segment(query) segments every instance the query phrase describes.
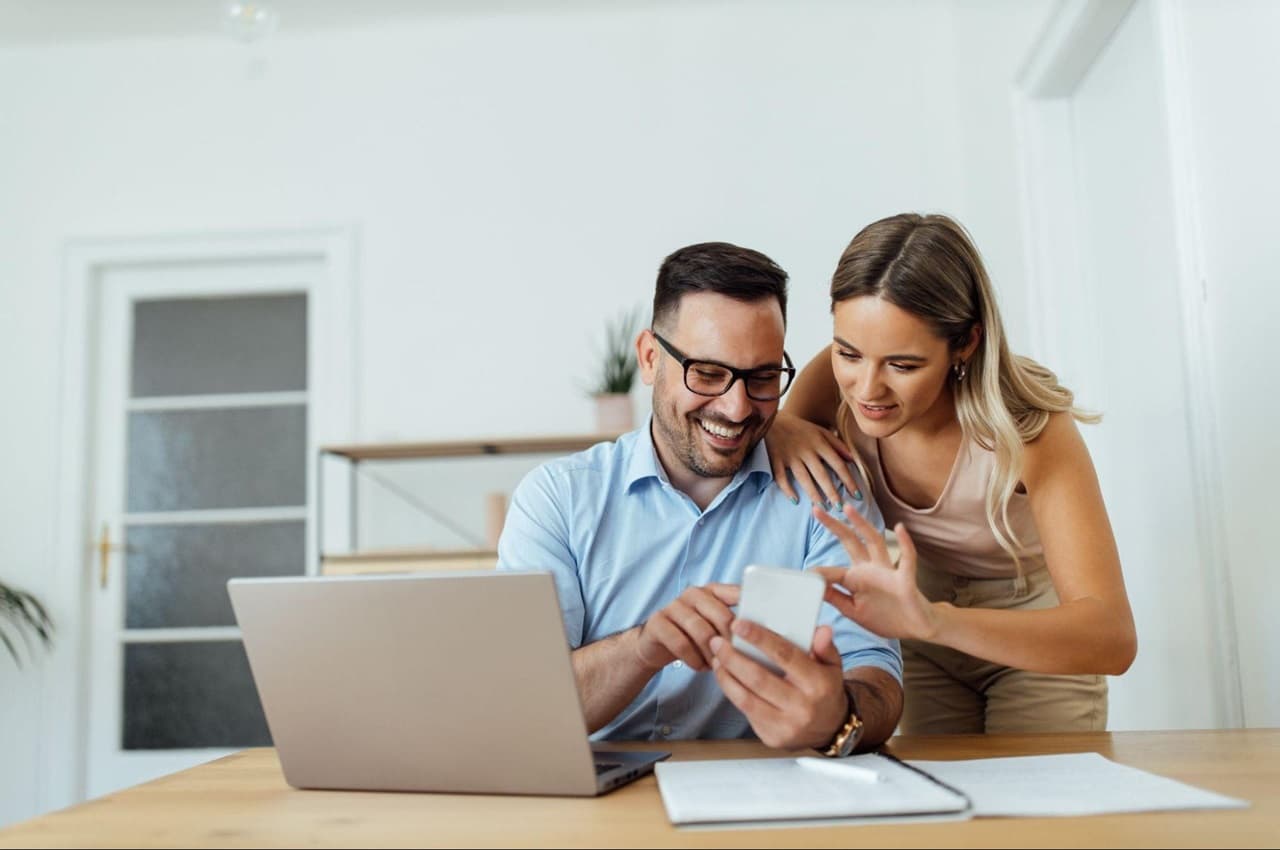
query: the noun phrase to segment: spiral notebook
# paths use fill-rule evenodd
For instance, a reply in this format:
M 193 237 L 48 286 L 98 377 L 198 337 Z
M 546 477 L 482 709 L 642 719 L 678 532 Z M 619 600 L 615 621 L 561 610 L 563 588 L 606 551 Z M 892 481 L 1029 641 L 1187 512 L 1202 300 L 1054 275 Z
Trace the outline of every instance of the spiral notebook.
M 670 821 L 679 826 L 730 827 L 813 824 L 827 822 L 851 823 L 980 817 L 1054 817 L 1137 812 L 1245 808 L 1249 803 L 1112 761 L 1094 752 L 949 761 L 903 762 L 885 754 L 867 754 L 846 759 L 782 758 L 663 763 L 655 768 L 661 796 Z

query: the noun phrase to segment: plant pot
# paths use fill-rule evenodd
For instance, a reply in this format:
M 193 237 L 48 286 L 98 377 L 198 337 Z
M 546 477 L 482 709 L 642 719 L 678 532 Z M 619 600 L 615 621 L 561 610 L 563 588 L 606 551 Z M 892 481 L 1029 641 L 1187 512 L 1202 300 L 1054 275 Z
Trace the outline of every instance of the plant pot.
M 602 434 L 619 434 L 634 429 L 634 409 L 630 393 L 607 393 L 594 395 L 596 410 L 596 430 Z

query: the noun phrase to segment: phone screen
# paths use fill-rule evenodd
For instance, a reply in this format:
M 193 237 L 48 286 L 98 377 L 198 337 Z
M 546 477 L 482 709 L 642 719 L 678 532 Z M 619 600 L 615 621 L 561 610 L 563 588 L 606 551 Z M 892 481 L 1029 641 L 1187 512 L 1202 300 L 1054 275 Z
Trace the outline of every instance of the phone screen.
M 737 612 L 739 618 L 750 620 L 772 630 L 807 652 L 811 648 L 825 589 L 825 581 L 817 574 L 800 570 L 752 565 L 744 571 L 741 596 Z M 775 672 L 782 672 L 766 655 L 750 643 L 735 635 L 733 639 L 734 646 Z

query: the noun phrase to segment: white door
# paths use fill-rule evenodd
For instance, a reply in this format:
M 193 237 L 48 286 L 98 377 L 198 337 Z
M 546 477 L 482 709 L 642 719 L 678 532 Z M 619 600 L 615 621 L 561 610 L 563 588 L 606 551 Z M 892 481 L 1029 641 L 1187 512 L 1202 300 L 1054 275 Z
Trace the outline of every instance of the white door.
M 315 288 L 325 272 L 321 261 L 168 263 L 104 268 L 98 287 L 93 456 L 90 526 L 121 550 L 95 552 L 91 579 L 88 723 L 85 791 L 90 798 L 250 746 L 271 744 L 224 585 L 232 576 L 301 574 L 312 569 L 313 535 L 307 509 L 313 451 L 310 394 L 315 350 Z
M 1129 4 L 1096 3 L 1060 8 L 1060 15 L 1080 7 L 1105 19 L 1119 10 L 1124 17 L 1109 22 L 1092 56 L 1058 57 L 1041 113 L 1042 150 L 1058 156 L 1027 176 L 1033 192 L 1043 192 L 1044 203 L 1032 204 L 1032 241 L 1042 260 L 1033 285 L 1050 288 L 1039 296 L 1042 355 L 1076 393 L 1079 405 L 1102 412 L 1102 425 L 1081 427 L 1093 457 L 1116 536 L 1139 637 L 1139 654 L 1130 671 L 1111 682 L 1110 729 L 1209 728 L 1228 723 L 1230 648 L 1220 642 L 1214 575 L 1205 553 L 1213 548 L 1205 531 L 1209 512 L 1220 509 L 1200 489 L 1192 425 L 1205 401 L 1190 377 L 1177 209 L 1162 41 L 1157 11 L 1149 0 Z M 1078 76 L 1064 83 L 1063 66 L 1078 68 Z
M 1186 393 L 1177 243 L 1170 154 L 1159 46 L 1150 2 L 1137 2 L 1073 95 L 1080 205 L 1079 228 L 1086 275 L 1097 311 L 1093 332 L 1080 334 L 1080 342 L 1099 353 L 1099 371 L 1082 399 L 1105 413 L 1102 426 L 1086 429 L 1115 528 L 1139 636 L 1140 653 L 1129 673 L 1112 682 L 1112 729 L 1204 728 L 1218 725 L 1212 689 L 1186 685 L 1213 681 L 1209 615 L 1202 592 L 1187 406 L 1194 401 Z

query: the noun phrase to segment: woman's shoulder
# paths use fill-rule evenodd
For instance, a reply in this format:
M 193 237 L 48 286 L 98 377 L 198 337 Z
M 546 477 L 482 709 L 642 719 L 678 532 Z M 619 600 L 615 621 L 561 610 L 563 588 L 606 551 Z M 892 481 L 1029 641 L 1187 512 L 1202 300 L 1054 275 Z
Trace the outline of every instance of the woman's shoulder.
M 1074 417 L 1068 412 L 1049 413 L 1046 423 L 1039 433 L 1024 445 L 1024 479 L 1035 478 L 1064 464 L 1076 463 L 1089 455 Z

